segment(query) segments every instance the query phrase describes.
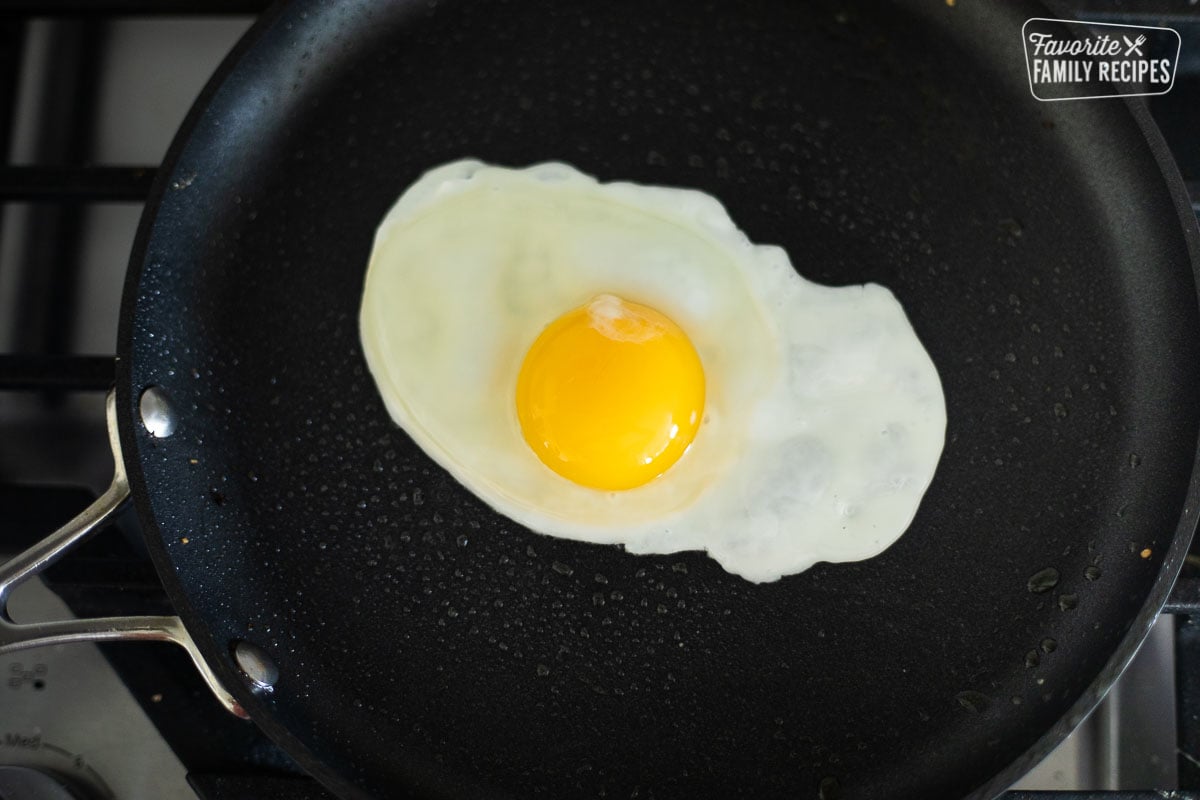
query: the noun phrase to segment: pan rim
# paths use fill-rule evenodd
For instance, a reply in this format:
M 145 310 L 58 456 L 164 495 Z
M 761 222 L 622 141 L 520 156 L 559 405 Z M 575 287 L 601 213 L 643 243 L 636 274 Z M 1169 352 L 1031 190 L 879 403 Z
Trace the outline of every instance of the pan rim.
M 1177 580 L 1196 532 L 1200 499 L 1200 438 L 1195 442 L 1192 469 L 1181 515 L 1154 586 L 1113 653 L 1092 682 L 1050 729 L 1019 757 L 987 781 L 965 796 L 963 800 L 992 800 L 1000 795 L 1041 761 L 1094 711 L 1123 673 L 1145 642 L 1158 618 Z M 1192 269 L 1197 307 L 1200 307 L 1200 222 L 1191 204 L 1182 175 L 1162 133 L 1154 121 L 1144 100 L 1138 97 L 1124 97 L 1121 101 L 1137 125 L 1155 162 L 1175 208 Z
M 141 462 L 138 458 L 136 400 L 133 393 L 131 357 L 138 290 L 160 206 L 175 180 L 182 156 L 215 97 L 225 86 L 228 78 L 243 61 L 243 56 L 268 35 L 295 3 L 288 0 L 273 0 L 228 52 L 198 94 L 171 141 L 149 190 L 138 224 L 123 287 L 117 338 L 116 381 L 117 425 L 133 502 L 153 564 L 172 606 L 207 663 L 253 722 L 310 776 L 339 797 L 368 800 L 371 796 L 330 768 L 271 714 L 261 694 L 256 692 L 234 668 L 231 659 L 212 657 L 222 651 L 191 603 L 175 573 L 152 508 Z
M 223 650 L 202 623 L 174 569 L 152 508 L 146 480 L 138 454 L 138 428 L 131 359 L 138 292 L 161 203 L 179 176 L 180 160 L 215 97 L 244 58 L 293 7 L 307 4 L 303 1 L 277 0 L 261 14 L 216 69 L 187 114 L 171 142 L 149 192 L 137 230 L 123 288 L 117 343 L 116 389 L 118 406 L 118 428 L 133 498 L 153 562 L 174 608 L 223 684 L 249 713 L 252 720 L 310 775 L 341 798 L 371 798 L 369 794 L 326 765 L 279 721 L 261 695 L 255 693 L 227 658 L 215 657 Z M 1053 750 L 1097 707 L 1144 643 L 1177 580 L 1200 517 L 1200 438 L 1197 438 L 1184 506 L 1155 584 L 1114 651 L 1094 679 L 1067 711 L 1017 758 L 967 794 L 962 800 L 988 800 L 1002 793 Z M 1136 123 L 1174 204 L 1191 265 L 1197 303 L 1200 307 L 1200 228 L 1176 162 L 1143 100 L 1123 97 L 1121 101 Z

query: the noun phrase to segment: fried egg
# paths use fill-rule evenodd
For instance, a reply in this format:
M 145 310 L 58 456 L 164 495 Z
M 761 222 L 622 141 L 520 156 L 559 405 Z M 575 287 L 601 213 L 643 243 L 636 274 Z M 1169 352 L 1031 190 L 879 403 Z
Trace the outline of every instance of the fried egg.
M 801 278 L 782 248 L 750 243 L 716 199 L 700 191 L 598 181 L 560 162 L 510 170 L 467 159 L 431 170 L 406 190 L 379 225 L 369 262 L 360 314 L 361 343 L 371 373 L 390 416 L 426 454 L 490 507 L 539 534 L 619 546 L 638 554 L 704 550 L 728 571 L 759 583 L 802 571 L 816 563 L 866 559 L 883 551 L 906 531 L 934 474 L 944 443 L 945 403 L 937 371 L 892 292 L 875 284 L 830 288 Z

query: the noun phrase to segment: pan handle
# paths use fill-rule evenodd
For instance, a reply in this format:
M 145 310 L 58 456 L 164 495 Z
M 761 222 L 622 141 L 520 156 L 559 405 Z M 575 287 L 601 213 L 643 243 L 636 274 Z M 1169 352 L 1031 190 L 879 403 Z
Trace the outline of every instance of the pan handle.
M 248 717 L 244 709 L 221 684 L 177 616 L 109 617 L 85 619 L 70 619 L 24 624 L 15 623 L 8 613 L 8 602 L 12 592 L 19 584 L 40 573 L 102 528 L 130 499 L 130 489 L 121 452 L 117 427 L 115 393 L 110 390 L 106 399 L 106 415 L 109 439 L 114 458 L 114 476 L 108 489 L 74 518 L 45 538 L 0 565 L 0 654 L 27 648 L 78 642 L 141 641 L 167 641 L 183 647 L 218 701 L 229 711 L 242 718 Z

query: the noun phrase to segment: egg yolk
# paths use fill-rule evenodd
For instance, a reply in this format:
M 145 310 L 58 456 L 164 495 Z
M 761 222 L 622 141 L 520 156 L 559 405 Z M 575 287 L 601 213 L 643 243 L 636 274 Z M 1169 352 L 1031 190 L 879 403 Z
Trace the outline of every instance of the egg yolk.
M 638 487 L 661 475 L 678 460 L 692 443 L 704 412 L 705 384 L 701 361 L 684 331 L 667 317 L 652 308 L 604 294 L 584 306 L 569 311 L 550 324 L 530 346 L 517 379 L 516 409 L 524 438 L 542 462 L 558 474 L 580 485 L 601 490 L 624 490 Z

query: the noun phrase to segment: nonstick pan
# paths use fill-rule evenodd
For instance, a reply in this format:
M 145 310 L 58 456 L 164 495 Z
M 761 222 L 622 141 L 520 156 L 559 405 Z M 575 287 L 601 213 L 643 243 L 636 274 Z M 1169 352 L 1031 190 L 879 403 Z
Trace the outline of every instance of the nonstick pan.
M 1195 527 L 1200 374 L 1196 225 L 1164 145 L 1138 100 L 1037 103 L 1028 90 L 1019 29 L 1039 6 L 913 1 L 857 7 L 834 3 L 439 0 L 311 2 L 274 6 L 249 33 L 198 100 L 160 172 L 135 246 L 124 301 L 114 413 L 130 485 L 154 560 L 187 631 L 148 627 L 145 636 L 183 640 L 237 705 L 323 783 L 344 797 L 656 797 L 987 798 L 1003 790 L 1089 712 L 1137 648 L 1162 605 Z M 818 567 L 771 584 L 751 585 L 697 552 L 655 557 L 536 535 L 494 513 L 435 466 L 389 419 L 362 360 L 356 318 L 374 227 L 400 192 L 433 165 L 468 156 L 511 166 L 562 159 L 599 178 L 699 188 L 718 197 L 753 241 L 783 245 L 805 276 L 829 284 L 883 283 L 897 294 L 941 374 L 950 418 L 942 463 L 909 533 L 879 558 Z

